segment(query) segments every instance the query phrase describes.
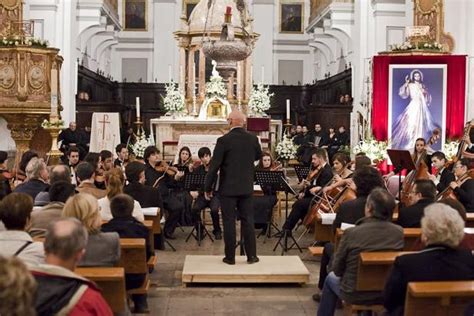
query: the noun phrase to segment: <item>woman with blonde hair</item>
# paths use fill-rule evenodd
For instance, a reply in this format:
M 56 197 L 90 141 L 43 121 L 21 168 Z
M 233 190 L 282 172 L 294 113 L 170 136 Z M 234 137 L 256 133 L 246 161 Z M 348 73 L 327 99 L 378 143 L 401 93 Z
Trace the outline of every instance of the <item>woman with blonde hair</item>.
M 79 219 L 83 224 L 89 233 L 89 237 L 85 254 L 79 264 L 79 266 L 114 266 L 119 261 L 120 255 L 120 248 L 119 235 L 113 232 L 109 233 L 105 233 L 101 232 L 102 219 L 99 213 L 99 206 L 96 198 L 90 194 L 84 193 L 79 193 L 69 198 L 66 202 L 62 213 L 62 217 L 71 217 Z
M 125 178 L 123 172 L 118 168 L 113 168 L 105 174 L 106 190 L 106 196 L 98 200 L 99 207 L 101 219 L 107 222 L 113 218 L 110 208 L 110 200 L 117 195 L 123 193 L 123 189 L 125 184 Z M 133 211 L 132 216 L 139 221 L 142 222 L 144 221 L 144 217 L 142 209 L 140 204 L 134 199 L 134 207 Z

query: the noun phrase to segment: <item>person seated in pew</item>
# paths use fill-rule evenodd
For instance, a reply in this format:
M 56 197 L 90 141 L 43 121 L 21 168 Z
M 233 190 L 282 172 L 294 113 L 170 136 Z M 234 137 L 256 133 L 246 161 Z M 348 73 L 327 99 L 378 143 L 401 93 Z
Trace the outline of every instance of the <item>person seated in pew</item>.
M 303 191 L 299 193 L 297 201 L 293 205 L 290 213 L 282 228 L 282 234 L 286 229 L 287 235 L 291 235 L 293 230 L 297 223 L 305 217 L 308 212 L 312 200 L 318 192 L 330 182 L 333 177 L 333 175 L 331 167 L 327 161 L 327 153 L 325 149 L 315 149 L 311 156 L 311 162 L 313 170 L 319 169 L 318 173 L 311 179 L 309 185 L 308 183 Z
M 34 206 L 44 206 L 51 202 L 49 194 L 49 190 L 54 183 L 59 181 L 63 181 L 71 183 L 71 176 L 70 169 L 65 165 L 56 165 L 50 170 L 49 175 L 49 182 L 50 186 L 43 191 L 37 194 L 34 200 Z M 75 184 L 74 187 L 75 189 Z
M 267 225 L 271 222 L 273 209 L 277 202 L 277 192 L 272 189 L 272 186 L 265 186 L 261 188 L 264 196 L 253 196 L 254 210 L 254 219 L 255 227 L 262 228 L 262 231 L 267 231 Z M 276 171 L 282 168 L 278 166 L 269 152 L 263 152 L 261 157 L 254 171 Z
M 99 208 L 97 200 L 94 196 L 86 193 L 79 193 L 69 198 L 66 202 L 63 210 L 62 217 L 71 217 L 79 219 L 87 230 L 89 235 L 86 247 L 86 251 L 79 262 L 79 266 L 115 266 L 118 262 L 120 258 L 120 248 L 119 235 L 114 232 L 103 233 L 100 229 L 102 224 L 102 220 L 99 213 Z
M 30 268 L 37 284 L 37 293 L 34 306 L 38 315 L 113 315 L 109 306 L 102 296 L 99 288 L 92 282 L 78 275 L 74 271 L 86 251 L 88 243 L 88 234 L 86 229 L 77 218 L 65 218 L 52 222 L 48 227 L 44 244 L 44 250 L 46 254 L 46 263 Z
M 376 188 L 368 195 L 365 207 L 365 217 L 356 222 L 356 226 L 345 230 L 334 256 L 334 260 L 331 267 L 331 271 L 325 280 L 321 296 L 321 300 L 317 314 L 319 316 L 333 316 L 335 311 L 337 300 L 341 299 L 350 304 L 380 304 L 383 298 L 382 293 L 377 291 L 356 291 L 358 265 L 360 253 L 366 251 L 379 251 L 402 250 L 404 245 L 403 229 L 399 226 L 391 222 L 393 210 L 395 206 L 395 199 L 384 189 L 380 188 Z
M 36 293 L 36 282 L 32 275 L 28 270 L 26 265 L 19 259 L 15 257 L 7 258 L 0 256 L 0 290 L 1 296 L 0 315 L 10 316 L 11 315 L 36 315 L 34 304 Z
M 423 179 L 415 180 L 415 181 L 409 196 L 411 205 L 400 209 L 398 217 L 397 224 L 405 228 L 419 228 L 421 225 L 421 219 L 423 216 L 425 207 L 435 202 L 436 194 L 436 188 L 434 184 L 431 180 Z
M 102 224 L 102 232 L 117 232 L 121 238 L 143 238 L 146 242 L 147 261 L 153 254 L 149 244 L 149 235 L 148 228 L 143 225 L 143 223 L 135 219 L 132 215 L 134 208 L 134 200 L 129 195 L 123 194 L 118 194 L 111 199 L 110 203 L 110 207 L 113 217 L 109 222 Z M 125 282 L 127 290 L 133 289 L 141 287 L 146 277 L 145 274 L 127 274 L 125 276 Z M 137 294 L 133 294 L 132 299 L 134 303 L 134 313 L 148 313 L 147 295 Z
M 49 203 L 40 209 L 34 210 L 31 214 L 31 220 L 29 230 L 29 234 L 33 237 L 44 237 L 47 227 L 52 221 L 60 218 L 64 207 L 64 204 L 70 196 L 75 195 L 75 187 L 70 182 L 62 181 L 55 181 L 49 189 Z
M 445 167 L 447 162 L 445 154 L 441 151 L 437 151 L 432 154 L 431 158 L 433 167 L 435 167 L 437 171 L 436 174 L 429 174 L 429 178 L 436 186 L 438 193 L 443 192 L 449 185 L 453 181 L 455 181 L 455 177 L 453 173 L 449 169 Z
M 101 218 L 106 221 L 112 219 L 112 215 L 110 207 L 110 202 L 112 198 L 119 194 L 123 193 L 123 189 L 125 184 L 125 178 L 123 173 L 121 169 L 117 168 L 113 168 L 105 174 L 106 190 L 107 193 L 105 197 L 98 200 Z M 144 214 L 138 201 L 134 201 L 133 217 L 142 223 L 144 220 Z
M 78 183 L 77 191 L 81 193 L 87 193 L 93 195 L 97 199 L 103 198 L 106 194 L 106 191 L 99 188 L 95 186 L 94 182 L 95 176 L 95 167 L 90 163 L 86 162 L 82 162 L 77 165 L 76 171 L 76 175 Z
M 176 239 L 173 235 L 175 229 L 184 210 L 184 202 L 177 198 L 176 194 L 171 190 L 177 186 L 177 185 L 173 175 L 170 174 L 176 173 L 165 162 L 160 159 L 160 151 L 154 146 L 148 146 L 144 152 L 144 159 L 146 163 L 145 172 L 145 185 L 159 189 L 163 203 L 164 208 L 168 213 L 164 228 L 164 234 L 167 239 Z
M 454 193 L 458 199 L 464 206 L 467 212 L 474 212 L 474 179 L 471 178 L 469 174 L 469 167 L 470 161 L 466 158 L 462 158 L 456 162 L 453 168 L 456 177 L 456 181 L 451 182 L 449 186 L 452 188 Z
M 26 265 L 36 265 L 44 262 L 45 257 L 42 243 L 33 241 L 31 237 L 26 231 L 29 226 L 33 204 L 31 196 L 24 193 L 11 193 L 0 201 L 0 220 L 5 225 L 6 231 L 0 231 L 0 255 L 6 257 L 17 257 L 23 261 Z
M 220 204 L 219 199 L 215 191 L 209 201 L 206 199 L 202 190 L 196 191 L 191 191 L 190 193 L 193 199 L 192 212 L 195 225 L 196 229 L 198 229 L 198 224 L 201 220 L 201 212 L 204 208 L 209 207 L 210 209 L 211 217 L 213 225 L 213 234 L 216 240 L 222 240 L 222 230 L 220 226 L 220 215 L 219 217 Z M 207 174 L 210 164 L 212 154 L 208 147 L 203 147 L 198 150 L 198 156 L 201 161 L 201 163 L 198 167 L 193 170 L 193 173 L 200 174 Z M 203 231 L 197 235 L 203 238 L 205 237 Z M 203 230 L 202 225 L 201 230 Z
M 439 281 L 474 280 L 474 259 L 472 254 L 469 250 L 459 249 L 458 246 L 464 235 L 464 222 L 458 212 L 449 206 L 441 203 L 436 203 L 429 206 L 425 209 L 425 214 L 421 222 L 422 239 L 426 246 L 425 250 L 416 253 L 399 256 L 396 258 L 390 275 L 386 283 L 384 293 L 384 306 L 390 315 L 403 315 L 407 286 L 409 282 L 424 281 Z
M 34 157 L 28 163 L 25 170 L 27 177 L 25 182 L 15 188 L 13 192 L 21 193 L 25 193 L 31 196 L 34 200 L 37 195 L 41 192 L 49 188 L 49 175 L 48 170 L 46 164 L 42 158 L 38 158 Z

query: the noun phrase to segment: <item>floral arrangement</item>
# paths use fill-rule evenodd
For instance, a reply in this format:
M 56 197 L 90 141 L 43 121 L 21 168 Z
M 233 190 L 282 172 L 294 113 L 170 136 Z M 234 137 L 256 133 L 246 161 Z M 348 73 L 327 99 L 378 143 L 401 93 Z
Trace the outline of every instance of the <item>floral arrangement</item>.
M 151 135 L 147 138 L 144 132 L 143 132 L 137 137 L 137 141 L 130 147 L 137 158 L 143 158 L 145 149 L 149 146 L 154 145 L 153 139 Z
M 177 84 L 172 81 L 169 84 L 165 84 L 166 91 L 166 95 L 163 99 L 163 104 L 165 109 L 169 112 L 182 112 L 185 108 L 185 99 L 184 95 L 180 92 L 178 87 Z
M 275 151 L 278 155 L 278 159 L 288 160 L 297 158 L 296 157 L 298 147 L 297 145 L 293 143 L 292 139 L 286 136 L 284 136 L 282 141 L 277 144 Z
M 210 78 L 210 82 L 206 83 L 206 95 L 208 98 L 217 97 L 222 98 L 226 98 L 227 94 L 227 89 L 222 77 L 220 75 L 213 73 L 213 74 Z
M 41 123 L 41 127 L 44 129 L 55 128 L 64 128 L 64 121 L 62 120 L 52 120 L 54 121 L 46 120 L 46 119 Z
M 45 48 L 49 46 L 49 42 L 46 40 L 38 39 L 30 37 L 24 37 L 16 35 L 14 36 L 10 36 L 0 37 L 0 47 L 6 47 L 25 46 L 40 47 Z
M 390 44 L 389 49 L 393 51 L 400 51 L 421 50 L 443 51 L 444 50 L 443 45 L 439 43 L 434 41 L 430 42 L 424 42 L 412 43 L 408 41 L 407 41 L 402 44 L 397 44 L 391 45 Z
M 249 98 L 248 108 L 255 114 L 264 114 L 270 107 L 270 99 L 275 93 L 269 93 L 269 87 L 264 87 L 263 83 L 259 83 L 256 89 L 252 89 L 252 92 Z
M 388 143 L 385 141 L 377 141 L 371 137 L 363 141 L 360 141 L 353 149 L 353 153 L 356 154 L 362 152 L 373 161 L 381 161 L 387 158 L 387 151 Z
M 454 159 L 456 156 L 458 152 L 459 142 L 455 141 L 447 141 L 443 146 L 443 151 L 445 154 L 447 159 L 450 160 Z

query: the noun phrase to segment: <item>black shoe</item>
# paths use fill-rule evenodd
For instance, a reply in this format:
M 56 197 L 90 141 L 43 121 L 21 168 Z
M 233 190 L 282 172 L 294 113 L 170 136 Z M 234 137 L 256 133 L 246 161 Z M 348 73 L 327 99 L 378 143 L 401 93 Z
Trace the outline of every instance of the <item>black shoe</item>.
M 214 236 L 216 240 L 221 240 L 222 238 L 222 233 L 219 231 L 218 231 L 214 233 Z
M 132 299 L 134 303 L 134 313 L 141 314 L 146 313 L 146 314 L 150 313 L 147 302 L 147 295 L 132 295 Z
M 256 263 L 259 262 L 259 258 L 256 256 L 252 257 L 250 257 L 247 259 L 247 263 L 250 264 Z
M 320 302 L 321 301 L 321 297 L 320 293 L 316 293 L 312 295 L 312 299 L 316 302 Z
M 222 261 L 227 264 L 231 265 L 235 265 L 235 259 L 230 259 L 226 257 L 224 257 Z

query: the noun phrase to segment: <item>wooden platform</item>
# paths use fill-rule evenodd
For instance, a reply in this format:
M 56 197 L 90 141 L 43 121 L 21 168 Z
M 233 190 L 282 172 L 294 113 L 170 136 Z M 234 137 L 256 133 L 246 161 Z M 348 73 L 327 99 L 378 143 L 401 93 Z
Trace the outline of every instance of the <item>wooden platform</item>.
M 186 255 L 182 277 L 183 286 L 193 283 L 296 283 L 303 284 L 309 282 L 309 271 L 298 256 L 259 256 L 260 262 L 253 264 L 247 264 L 245 256 L 236 256 L 236 265 L 228 265 L 222 262 L 222 256 Z

